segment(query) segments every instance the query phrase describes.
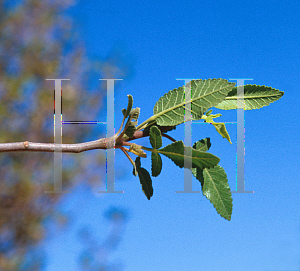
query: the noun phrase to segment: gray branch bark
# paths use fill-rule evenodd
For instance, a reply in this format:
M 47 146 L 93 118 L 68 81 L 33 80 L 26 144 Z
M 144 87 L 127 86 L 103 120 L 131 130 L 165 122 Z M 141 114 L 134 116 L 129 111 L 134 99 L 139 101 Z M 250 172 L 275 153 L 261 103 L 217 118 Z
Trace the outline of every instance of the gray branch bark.
M 78 153 L 90 150 L 97 149 L 106 149 L 113 148 L 115 144 L 114 143 L 115 137 L 109 138 L 103 138 L 93 141 L 81 143 L 71 144 L 65 144 L 43 143 L 39 143 L 24 141 L 25 142 L 5 143 L 0 143 L 0 152 L 24 151 L 45 152 L 49 152 L 60 151 L 66 153 Z
M 0 143 L 0 152 L 26 151 L 35 152 L 49 152 L 60 151 L 64 153 L 78 153 L 90 150 L 97 149 L 109 149 L 114 148 L 116 144 L 115 139 L 116 141 L 116 136 L 108 138 L 103 138 L 93 141 L 81 143 L 69 144 L 40 143 L 30 142 L 29 141 L 9 143 Z M 149 136 L 149 129 L 141 131 L 136 131 L 132 138 L 128 138 L 125 140 L 120 140 L 117 144 L 118 146 L 122 146 L 124 141 L 125 142 L 133 140 L 144 137 Z M 166 126 L 164 127 L 159 127 L 162 133 L 173 127 L 171 126 Z

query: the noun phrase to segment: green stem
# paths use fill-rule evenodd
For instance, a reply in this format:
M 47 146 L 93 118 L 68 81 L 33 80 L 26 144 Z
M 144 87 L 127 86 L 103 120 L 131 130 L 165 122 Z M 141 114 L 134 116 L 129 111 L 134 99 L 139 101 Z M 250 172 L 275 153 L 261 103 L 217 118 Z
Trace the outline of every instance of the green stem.
M 120 148 L 124 153 L 127 157 L 133 166 L 135 167 L 135 163 L 134 162 L 127 152 L 129 151 L 126 149 L 127 148 L 121 147 Z
M 142 149 L 153 152 L 158 151 L 155 149 L 149 148 L 142 146 L 141 145 L 141 149 Z
M 124 124 L 126 118 L 124 116 L 120 127 L 118 131 L 115 135 L 115 136 L 119 136 L 118 135 L 122 130 L 122 128 Z

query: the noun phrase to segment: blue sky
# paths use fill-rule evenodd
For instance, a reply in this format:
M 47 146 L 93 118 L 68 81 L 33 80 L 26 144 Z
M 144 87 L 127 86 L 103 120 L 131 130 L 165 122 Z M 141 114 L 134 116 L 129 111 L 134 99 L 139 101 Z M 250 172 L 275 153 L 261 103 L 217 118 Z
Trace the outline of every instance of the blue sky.
M 82 247 L 77 239 L 77 230 L 83 225 L 89 225 L 99 240 L 105 239 L 109 224 L 103 220 L 103 212 L 112 205 L 128 210 L 129 218 L 121 243 L 110 262 L 122 262 L 125 271 L 140 270 L 234 270 L 293 271 L 300 270 L 299 165 L 299 126 L 297 122 L 300 66 L 299 47 L 300 38 L 299 27 L 300 21 L 299 17 L 300 3 L 296 1 L 113 1 L 98 1 L 81 1 L 71 10 L 86 45 L 88 55 L 93 58 L 103 58 L 114 48 L 118 49 L 133 68 L 132 74 L 118 85 L 115 94 L 115 123 L 118 128 L 121 121 L 121 109 L 127 106 L 127 93 L 134 97 L 134 105 L 141 108 L 139 123 L 151 116 L 155 102 L 169 90 L 183 85 L 183 81 L 176 81 L 176 78 L 254 78 L 249 83 L 270 86 L 285 92 L 283 98 L 267 107 L 245 112 L 245 176 L 246 190 L 253 190 L 255 194 L 233 194 L 233 214 L 230 223 L 219 216 L 210 202 L 201 194 L 178 194 L 174 192 L 183 189 L 183 170 L 176 167 L 164 156 L 162 175 L 153 179 L 154 195 L 149 202 L 142 192 L 138 178 L 133 176 L 131 165 L 122 153 L 116 152 L 116 190 L 123 190 L 124 194 L 99 195 L 91 192 L 74 191 L 62 207 L 64 211 L 73 215 L 74 221 L 65 232 L 59 232 L 46 242 L 45 247 L 48 254 L 47 271 L 58 270 L 76 270 L 77 257 Z M 210 136 L 212 144 L 210 152 L 221 158 L 220 165 L 225 168 L 231 189 L 236 190 L 236 124 L 228 124 L 227 128 L 232 140 L 232 146 L 208 124 L 192 124 L 193 142 Z M 236 121 L 236 113 L 214 109 L 214 113 L 222 113 L 221 121 Z M 169 134 L 180 141 L 184 139 L 184 126 Z M 142 162 L 142 166 L 150 170 L 150 157 Z M 139 143 L 149 147 L 149 139 L 140 139 Z M 195 191 L 201 189 L 196 179 L 193 185 Z M 164 139 L 163 145 L 170 143 Z

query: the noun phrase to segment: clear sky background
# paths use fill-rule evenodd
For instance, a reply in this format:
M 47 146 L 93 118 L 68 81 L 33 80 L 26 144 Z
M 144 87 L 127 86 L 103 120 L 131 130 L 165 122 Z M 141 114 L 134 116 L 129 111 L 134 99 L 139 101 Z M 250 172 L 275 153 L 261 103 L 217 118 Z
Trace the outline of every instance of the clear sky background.
M 108 223 L 103 218 L 103 212 L 112 205 L 128 210 L 129 217 L 121 243 L 110 262 L 121 262 L 125 271 L 180 270 L 232 270 L 293 271 L 300 270 L 299 143 L 299 133 L 298 114 L 300 62 L 299 1 L 232 1 L 125 1 L 98 1 L 81 1 L 71 10 L 86 45 L 89 56 L 96 59 L 105 57 L 114 47 L 132 67 L 133 73 L 117 86 L 115 94 L 115 126 L 119 127 L 122 115 L 121 109 L 127 106 L 127 93 L 134 97 L 134 106 L 141 108 L 139 123 L 151 116 L 156 101 L 168 91 L 184 84 L 179 78 L 254 78 L 248 83 L 270 86 L 285 92 L 281 100 L 259 110 L 245 111 L 245 178 L 246 190 L 252 190 L 255 194 L 233 194 L 233 214 L 230 222 L 219 216 L 211 203 L 201 194 L 179 194 L 174 192 L 183 189 L 183 169 L 178 168 L 167 158 L 163 156 L 163 167 L 161 175 L 153 180 L 154 194 L 149 202 L 143 193 L 138 178 L 133 176 L 131 165 L 122 153 L 116 151 L 116 190 L 123 190 L 124 194 L 99 195 L 100 186 L 93 191 L 82 189 L 72 192 L 62 206 L 63 210 L 74 218 L 67 231 L 55 233 L 45 244 L 45 249 L 48 254 L 47 271 L 58 270 L 76 270 L 78 253 L 83 248 L 77 237 L 78 228 L 87 224 L 101 241 L 108 232 Z M 232 146 L 208 124 L 192 124 L 193 142 L 210 136 L 212 144 L 210 152 L 221 158 L 220 164 L 226 171 L 231 189 L 236 190 L 236 124 L 228 124 L 227 128 L 232 140 Z M 236 121 L 236 113 L 214 109 L 213 113 L 222 113 L 221 121 Z M 182 124 L 169 134 L 178 140 L 184 140 L 184 128 Z M 150 155 L 141 162 L 150 173 Z M 193 184 L 194 191 L 200 190 L 200 184 L 196 179 Z M 140 139 L 139 144 L 150 146 L 148 139 Z M 169 144 L 168 140 L 164 140 L 163 145 Z M 101 115 L 98 120 L 107 119 Z

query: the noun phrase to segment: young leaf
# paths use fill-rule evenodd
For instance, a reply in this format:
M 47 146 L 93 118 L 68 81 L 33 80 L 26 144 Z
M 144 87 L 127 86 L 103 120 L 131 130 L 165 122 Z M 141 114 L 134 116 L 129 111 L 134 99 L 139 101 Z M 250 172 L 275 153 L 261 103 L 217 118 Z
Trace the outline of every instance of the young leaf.
M 131 111 L 132 115 L 132 119 L 136 121 L 137 121 L 140 113 L 140 108 L 136 107 L 138 108 L 135 108 Z
M 232 203 L 232 197 L 228 183 L 227 176 L 224 169 L 219 165 L 218 165 L 213 168 L 207 169 L 208 168 L 203 169 L 203 173 L 204 183 L 202 187 L 202 191 L 206 198 L 210 200 L 210 201 L 214 206 L 218 213 L 224 218 L 230 221 L 231 220 L 232 208 L 233 204 Z M 198 172 L 198 167 L 197 170 Z
M 146 169 L 141 167 L 140 157 L 137 157 L 135 161 L 136 168 L 140 181 L 142 188 L 142 189 L 148 200 L 153 196 L 153 192 L 152 181 L 149 173 Z
M 149 132 L 150 138 L 150 142 L 152 146 L 152 148 L 157 149 L 159 149 L 162 145 L 162 138 L 160 130 L 156 127 L 158 126 L 152 126 L 150 129 L 150 134 Z
M 151 167 L 152 175 L 153 177 L 157 177 L 161 172 L 162 166 L 162 161 L 160 156 L 159 153 L 155 152 L 152 152 L 151 155 Z
M 133 137 L 134 133 L 135 133 L 136 129 L 137 122 L 131 122 L 126 130 L 125 135 L 129 137 L 129 138 Z
M 193 120 L 199 120 L 206 110 L 217 105 L 224 100 L 227 95 L 232 89 L 236 83 L 231 83 L 224 79 L 208 79 L 206 80 L 192 80 L 186 87 L 191 87 L 191 114 Z M 151 121 L 156 120 L 157 125 L 166 126 L 172 126 L 180 124 L 184 122 L 186 97 L 185 98 L 185 86 L 175 89 L 171 90 L 158 100 L 154 107 L 154 115 L 150 119 Z
M 230 143 L 231 145 L 232 143 L 230 137 L 227 131 L 224 123 L 213 123 L 215 122 L 211 123 L 215 128 L 217 131 L 222 137 L 227 139 Z
M 126 96 L 128 97 L 128 102 L 127 111 L 126 109 L 122 109 L 122 112 L 125 118 L 127 118 L 129 114 L 131 111 L 133 104 L 133 98 L 130 94 Z
M 183 141 L 177 141 L 173 143 L 161 149 L 160 149 L 156 151 L 166 156 L 172 160 L 175 164 L 181 168 L 184 167 L 184 159 L 188 159 L 188 161 L 192 161 L 192 168 L 194 168 L 198 167 L 202 169 L 205 168 L 209 168 L 213 167 L 218 164 L 218 163 L 220 159 L 217 157 L 209 153 L 201 152 L 203 151 L 196 150 L 190 147 L 185 147 Z M 192 156 L 193 157 L 184 155 L 184 149 L 186 148 L 191 148 Z
M 210 110 L 206 112 L 205 115 L 208 116 L 212 113 L 213 110 Z
M 230 137 L 227 131 L 224 123 L 215 123 L 213 119 L 221 116 L 221 114 L 215 114 L 217 115 L 210 114 L 206 114 L 208 115 L 203 115 L 202 118 L 205 122 L 209 122 L 209 123 L 213 124 L 213 125 L 217 131 L 222 137 L 227 139 L 230 143 L 231 145 L 232 143 Z
M 245 103 L 244 110 L 248 110 L 257 109 L 267 106 L 271 103 L 281 98 L 284 94 L 284 92 L 270 87 L 255 85 L 244 85 L 244 101 Z M 234 87 L 228 94 L 224 101 L 223 101 L 214 107 L 225 110 L 237 109 L 237 87 Z
M 135 108 L 131 110 L 130 114 L 131 120 L 129 121 L 128 119 L 129 123 L 125 132 L 125 135 L 129 136 L 127 137 L 132 137 L 134 133 L 136 130 L 137 120 L 139 116 L 140 110 L 140 108 Z
M 129 152 L 131 152 L 140 157 L 146 158 L 147 156 L 145 152 L 141 149 L 141 146 L 137 145 L 134 143 L 133 142 L 130 146 Z
M 208 114 L 210 115 L 206 115 L 204 116 L 203 114 L 202 119 L 204 119 L 204 121 L 210 123 L 215 121 L 212 119 L 222 116 L 221 114 L 214 114 L 216 115 L 212 114 Z

